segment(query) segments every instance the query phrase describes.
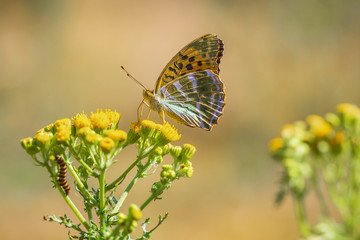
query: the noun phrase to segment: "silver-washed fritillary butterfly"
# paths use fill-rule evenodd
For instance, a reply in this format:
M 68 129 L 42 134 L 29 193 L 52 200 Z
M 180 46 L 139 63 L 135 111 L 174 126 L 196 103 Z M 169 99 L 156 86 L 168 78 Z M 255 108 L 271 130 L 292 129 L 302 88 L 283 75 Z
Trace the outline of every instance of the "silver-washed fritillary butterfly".
M 219 68 L 220 60 L 223 55 L 224 47 L 223 41 L 218 38 L 215 34 L 208 34 L 196 39 L 187 45 L 176 54 L 165 67 L 158 79 L 154 91 L 144 90 L 143 95 L 145 101 L 150 108 L 160 114 L 164 118 L 164 113 L 177 122 L 192 127 L 198 127 L 210 131 L 217 122 L 218 118 L 222 115 L 225 104 L 224 99 L 225 99 L 224 86 L 219 77 Z

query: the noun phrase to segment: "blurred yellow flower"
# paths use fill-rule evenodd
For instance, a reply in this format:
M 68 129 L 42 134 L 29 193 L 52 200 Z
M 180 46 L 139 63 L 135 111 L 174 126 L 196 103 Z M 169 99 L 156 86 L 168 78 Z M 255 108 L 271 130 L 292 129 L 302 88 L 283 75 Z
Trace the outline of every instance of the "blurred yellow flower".
M 283 139 L 279 137 L 277 138 L 272 139 L 269 143 L 269 148 L 271 151 L 275 152 L 283 147 L 284 143 Z
M 341 103 L 343 104 L 338 104 L 337 107 L 336 106 L 338 112 L 341 113 L 345 114 L 352 118 L 360 117 L 360 110 L 356 105 L 348 103 Z
M 344 136 L 342 132 L 341 131 L 337 131 L 335 134 L 335 136 L 330 140 L 330 144 L 334 146 L 338 146 L 343 142 L 344 138 Z
M 306 118 L 306 122 L 310 125 L 310 130 L 317 138 L 321 138 L 327 136 L 331 133 L 332 129 L 331 125 L 324 120 L 321 116 L 315 115 L 311 115 Z

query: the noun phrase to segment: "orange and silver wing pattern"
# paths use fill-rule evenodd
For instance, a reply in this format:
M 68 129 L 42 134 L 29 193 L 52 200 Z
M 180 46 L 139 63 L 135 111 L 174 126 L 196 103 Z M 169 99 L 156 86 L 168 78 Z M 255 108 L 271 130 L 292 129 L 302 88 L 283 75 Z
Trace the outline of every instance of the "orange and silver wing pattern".
M 167 115 L 176 121 L 191 127 L 198 127 L 209 131 L 216 124 L 218 119 L 223 113 L 223 109 L 225 105 L 224 99 L 225 99 L 224 87 L 218 75 L 207 69 L 207 70 L 189 73 L 180 77 L 164 86 L 159 90 L 158 99 L 159 102 L 163 107 Z
M 207 34 L 193 41 L 187 45 L 174 56 L 166 66 L 160 75 L 158 79 L 156 84 L 154 94 L 158 93 L 161 88 L 165 85 L 174 80 L 184 75 L 192 72 L 206 70 L 206 69 L 211 70 L 214 74 L 218 75 L 220 70 L 219 69 L 220 60 L 223 55 L 224 47 L 222 40 L 218 38 L 216 34 Z

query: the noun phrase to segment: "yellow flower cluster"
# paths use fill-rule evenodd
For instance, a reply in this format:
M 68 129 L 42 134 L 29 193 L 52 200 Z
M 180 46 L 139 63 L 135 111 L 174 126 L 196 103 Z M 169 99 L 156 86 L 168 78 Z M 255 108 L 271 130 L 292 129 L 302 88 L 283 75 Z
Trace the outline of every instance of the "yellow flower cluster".
M 97 112 L 91 112 L 90 120 L 91 122 L 91 127 L 95 129 L 104 129 L 111 126 L 119 121 L 121 115 L 115 111 L 113 112 L 109 109 L 105 109 L 105 111 L 104 112 L 101 108 L 100 111 L 98 108 Z
M 66 118 L 58 120 L 54 123 L 47 126 L 37 132 L 34 138 L 36 146 L 42 148 L 55 137 L 58 142 L 64 143 L 70 140 L 72 134 L 76 137 L 80 137 L 89 143 L 94 144 L 99 143 L 101 148 L 108 150 L 114 147 L 118 142 L 124 142 L 127 138 L 127 134 L 125 131 L 116 129 L 108 129 L 117 126 L 117 124 L 120 118 L 120 114 L 115 111 L 98 109 L 97 112 L 91 114 L 90 118 L 83 112 L 73 117 L 72 119 Z M 29 147 L 32 143 L 32 138 L 28 138 L 21 141 L 22 147 Z M 94 130 L 102 130 L 97 132 Z
M 338 113 L 329 113 L 325 115 L 325 118 L 317 115 L 309 115 L 306 119 L 306 121 L 298 121 L 293 124 L 288 124 L 284 125 L 281 131 L 281 137 L 272 139 L 269 143 L 269 148 L 271 152 L 277 154 L 283 148 L 290 148 L 297 144 L 308 144 L 306 145 L 316 144 L 315 148 L 319 148 L 319 151 L 325 151 L 331 147 L 339 147 L 350 136 L 346 136 L 345 132 L 349 133 L 351 132 L 356 134 L 357 130 L 360 125 L 360 108 L 353 104 L 347 103 L 343 103 L 336 106 L 336 108 Z M 300 148 L 296 150 L 300 152 Z

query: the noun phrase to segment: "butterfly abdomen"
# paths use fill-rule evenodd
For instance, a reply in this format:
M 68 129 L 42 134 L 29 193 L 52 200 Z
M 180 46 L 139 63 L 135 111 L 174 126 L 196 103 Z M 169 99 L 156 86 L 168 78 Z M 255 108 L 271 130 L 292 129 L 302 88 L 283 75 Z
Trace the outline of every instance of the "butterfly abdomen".
M 67 181 L 66 180 L 67 170 L 66 165 L 64 160 L 60 155 L 56 155 L 55 157 L 58 164 L 60 168 L 59 174 L 58 177 L 58 182 L 65 192 L 67 196 L 70 192 L 70 188 Z

